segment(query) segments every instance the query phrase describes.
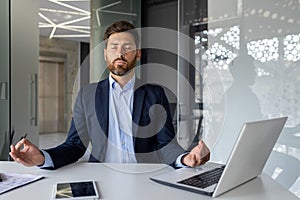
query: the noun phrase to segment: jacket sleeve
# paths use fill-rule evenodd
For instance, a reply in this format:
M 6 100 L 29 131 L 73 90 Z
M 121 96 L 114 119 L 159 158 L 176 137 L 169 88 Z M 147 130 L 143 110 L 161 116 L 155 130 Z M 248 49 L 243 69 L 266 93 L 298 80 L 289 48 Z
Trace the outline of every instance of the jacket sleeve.
M 183 154 L 187 152 L 178 144 L 176 135 L 172 121 L 173 121 L 170 111 L 169 101 L 168 100 L 163 89 L 164 88 L 161 88 L 160 93 L 160 103 L 164 108 L 166 112 L 167 116 L 167 118 L 164 125 L 162 129 L 156 136 L 158 143 L 158 148 L 162 157 L 163 161 L 167 164 L 172 165 L 170 166 L 175 167 L 175 162 L 178 157 Z

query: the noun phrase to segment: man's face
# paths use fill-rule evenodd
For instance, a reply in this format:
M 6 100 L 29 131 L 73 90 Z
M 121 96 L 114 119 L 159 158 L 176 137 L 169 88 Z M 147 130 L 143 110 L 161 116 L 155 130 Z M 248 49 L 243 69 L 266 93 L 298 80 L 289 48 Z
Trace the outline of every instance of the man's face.
M 140 54 L 141 54 L 139 49 L 136 49 L 136 45 L 133 37 L 130 33 L 126 32 L 122 32 L 120 33 L 115 33 L 110 36 L 107 42 L 107 46 L 104 50 L 104 55 L 108 68 L 112 74 L 119 76 L 122 76 L 126 74 L 132 69 L 136 66 L 135 65 L 136 61 L 140 59 Z

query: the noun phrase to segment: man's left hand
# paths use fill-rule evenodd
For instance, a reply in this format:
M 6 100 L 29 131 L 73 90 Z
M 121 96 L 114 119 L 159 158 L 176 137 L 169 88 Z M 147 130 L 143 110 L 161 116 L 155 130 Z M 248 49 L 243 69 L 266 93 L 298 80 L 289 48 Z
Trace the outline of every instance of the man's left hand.
M 200 140 L 197 146 L 196 146 L 187 154 L 181 159 L 183 164 L 184 164 L 191 167 L 195 167 L 203 164 L 207 162 L 210 158 L 210 152 L 208 148 L 205 143 L 201 140 Z

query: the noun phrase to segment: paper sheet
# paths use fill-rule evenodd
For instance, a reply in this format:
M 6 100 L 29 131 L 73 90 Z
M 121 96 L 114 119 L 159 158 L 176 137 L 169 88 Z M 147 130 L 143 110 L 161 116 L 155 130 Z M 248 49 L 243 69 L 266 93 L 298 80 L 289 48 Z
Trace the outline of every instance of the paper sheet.
M 0 183 L 0 195 L 4 193 L 14 189 L 28 184 L 34 182 L 43 178 L 43 176 L 39 176 L 30 174 L 26 174 L 8 173 L 1 173 L 1 176 L 3 180 Z

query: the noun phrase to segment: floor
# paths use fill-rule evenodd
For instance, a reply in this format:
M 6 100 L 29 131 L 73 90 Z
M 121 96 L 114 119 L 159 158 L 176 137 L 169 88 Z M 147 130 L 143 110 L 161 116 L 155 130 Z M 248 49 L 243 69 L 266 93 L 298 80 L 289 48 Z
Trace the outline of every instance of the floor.
M 40 134 L 39 139 L 39 148 L 41 149 L 45 149 L 57 146 L 59 144 L 60 144 L 65 141 L 66 137 L 67 137 L 67 133 L 42 133 L 44 134 Z
M 39 148 L 42 149 L 46 149 L 50 148 L 55 147 L 60 144 L 64 142 L 67 136 L 67 133 L 61 133 L 57 132 L 59 133 L 43 133 L 39 135 Z M 83 155 L 84 156 L 77 161 L 88 161 L 89 157 L 90 157 L 91 147 L 92 146 L 89 146 L 87 152 Z

